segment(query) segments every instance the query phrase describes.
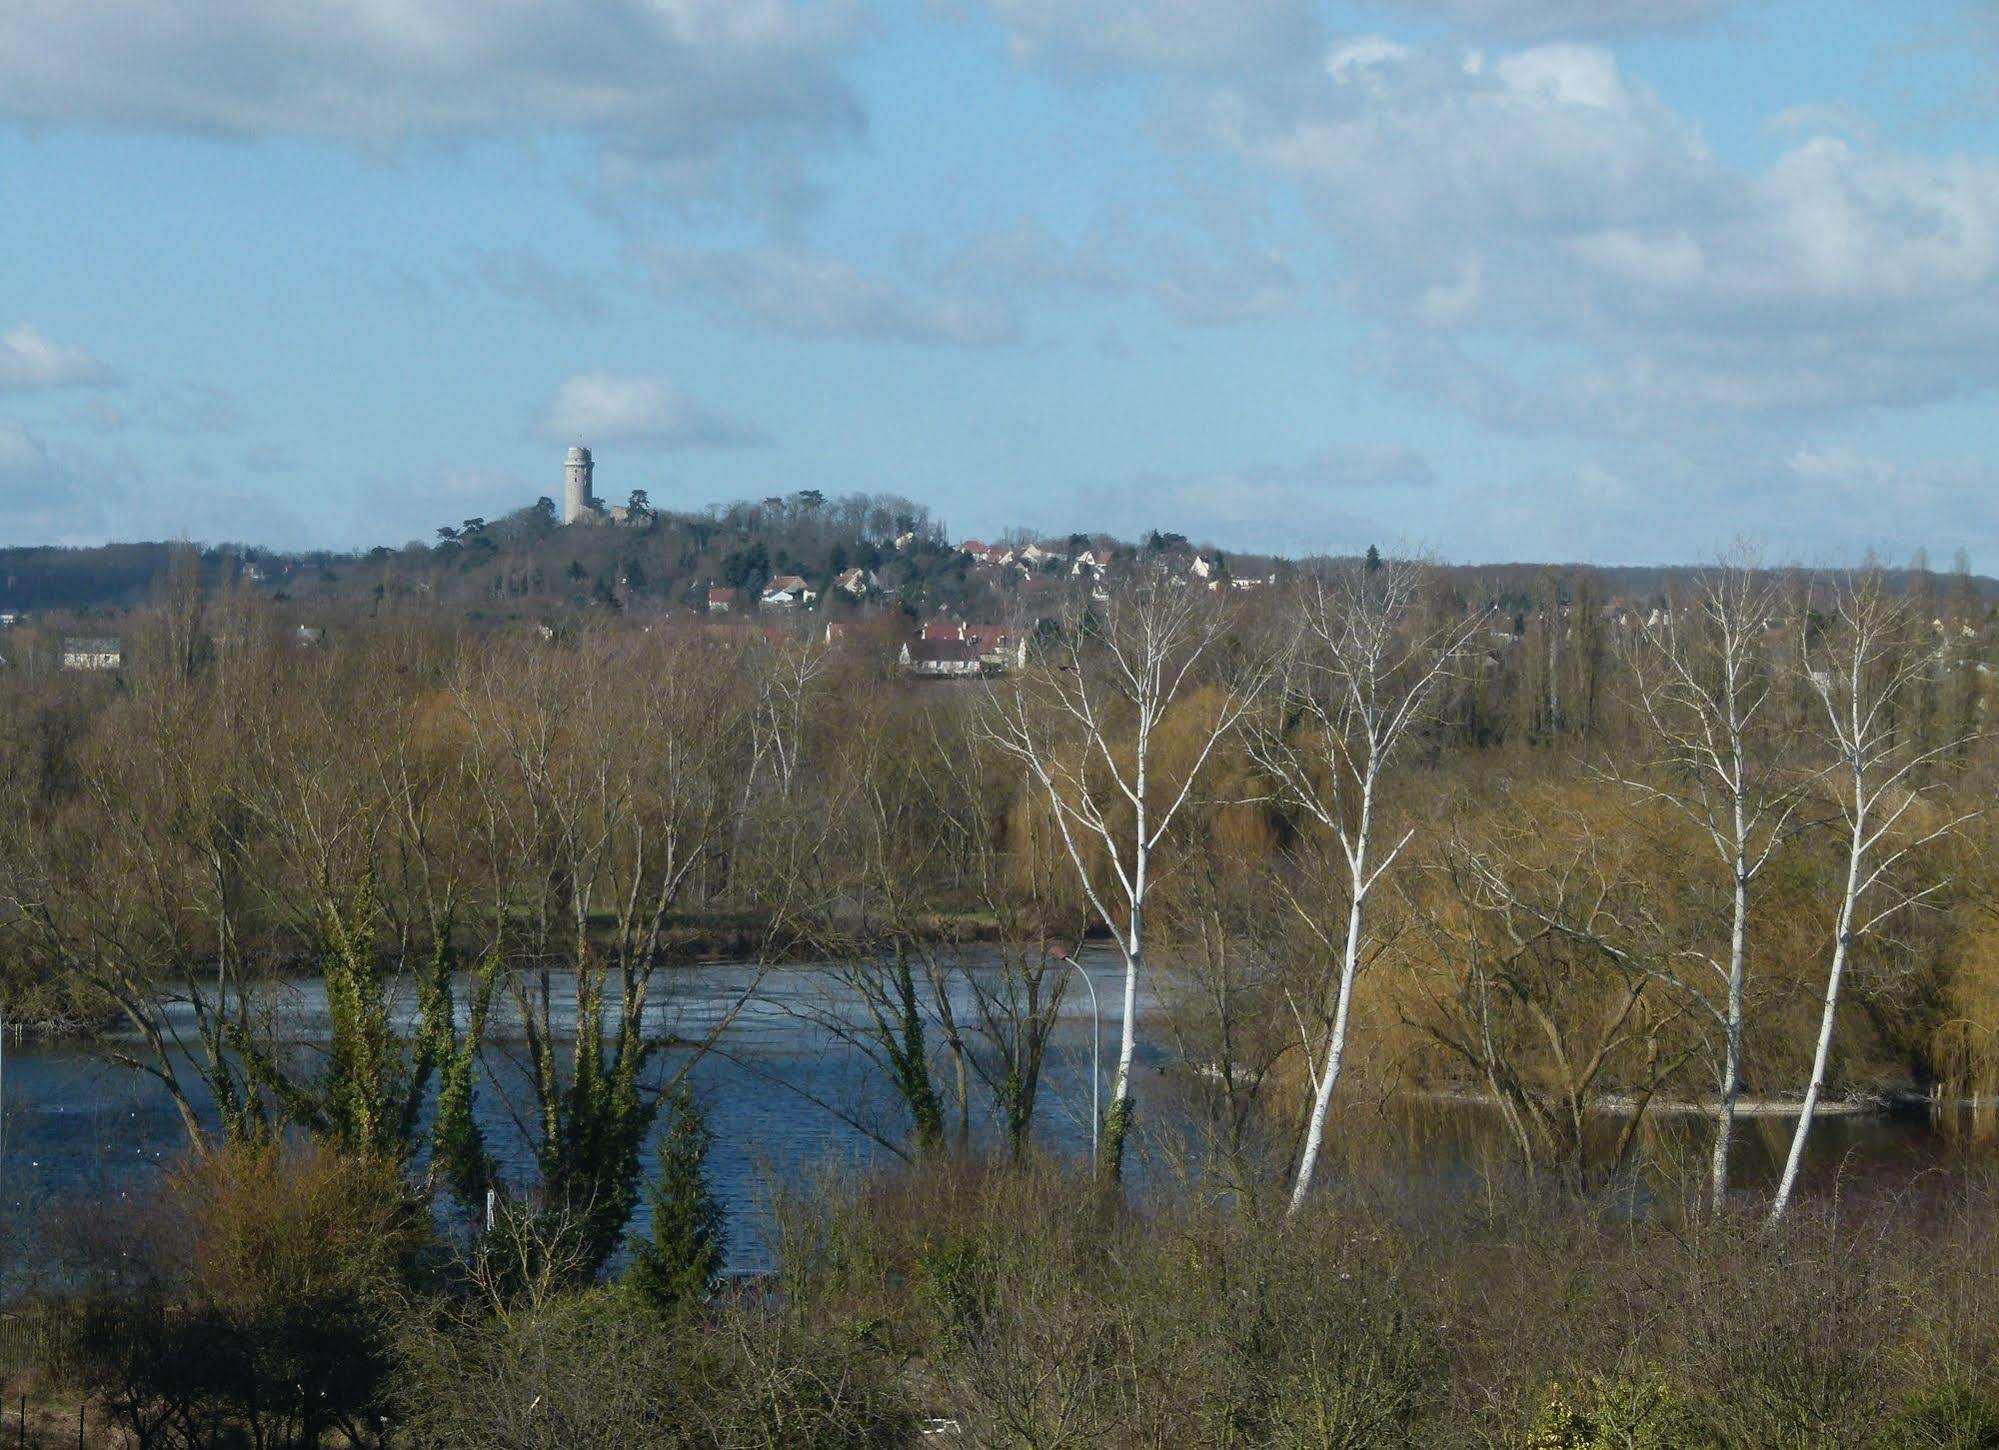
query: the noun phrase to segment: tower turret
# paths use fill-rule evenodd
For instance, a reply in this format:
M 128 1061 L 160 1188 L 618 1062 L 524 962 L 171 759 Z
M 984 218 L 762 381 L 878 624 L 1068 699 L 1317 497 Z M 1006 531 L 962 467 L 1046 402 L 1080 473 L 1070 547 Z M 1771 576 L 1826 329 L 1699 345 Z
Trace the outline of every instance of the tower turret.
M 568 452 L 565 467 L 566 477 L 563 512 L 563 523 L 567 525 L 576 523 L 583 516 L 594 513 L 595 507 L 593 491 L 593 461 L 589 448 L 573 445 Z

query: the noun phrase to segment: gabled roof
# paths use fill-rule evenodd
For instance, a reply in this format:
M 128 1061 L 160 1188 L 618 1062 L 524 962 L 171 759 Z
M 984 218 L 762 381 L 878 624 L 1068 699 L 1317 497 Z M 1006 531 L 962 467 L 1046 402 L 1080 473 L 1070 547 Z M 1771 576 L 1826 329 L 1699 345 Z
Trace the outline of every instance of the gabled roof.
M 987 652 L 1011 647 L 1014 639 L 1014 632 L 1006 626 L 997 624 L 965 624 L 963 628 L 964 639 Z
M 981 662 L 977 646 L 967 641 L 952 639 L 933 639 L 925 638 L 906 645 L 912 663 L 952 663 L 975 664 Z

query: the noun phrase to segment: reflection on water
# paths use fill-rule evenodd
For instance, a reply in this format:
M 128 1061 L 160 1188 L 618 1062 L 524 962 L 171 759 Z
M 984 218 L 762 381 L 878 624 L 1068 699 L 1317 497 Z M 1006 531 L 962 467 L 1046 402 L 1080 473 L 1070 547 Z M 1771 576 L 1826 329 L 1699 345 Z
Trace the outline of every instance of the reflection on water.
M 647 1015 L 655 1029 L 702 1039 L 753 986 L 749 1001 L 690 1076 L 715 1137 L 709 1173 L 730 1217 L 730 1269 L 741 1272 L 765 1266 L 763 1209 L 770 1184 L 791 1183 L 824 1166 L 866 1167 L 890 1158 L 871 1131 L 900 1142 L 905 1126 L 867 1057 L 828 1024 L 860 1021 L 865 1009 L 825 973 L 793 967 L 758 976 L 750 967 L 724 964 L 665 972 Z M 111 1058 L 136 1044 L 8 1041 L 0 1093 L 0 1210 L 31 1216 L 139 1194 L 185 1144 L 179 1116 L 159 1081 Z M 1341 1142 L 1354 1161 L 1393 1162 L 1424 1178 L 1474 1178 L 1488 1162 L 1511 1166 L 1490 1114 L 1475 1106 L 1399 1100 L 1346 1104 Z M 1808 1181 L 1824 1186 L 1839 1177 L 1907 1182 L 1950 1156 L 1956 1139 L 1920 1115 L 1826 1117 L 1815 1125 Z M 1058 1152 L 1087 1156 L 1090 1136 L 1090 1015 L 1088 997 L 1071 983 L 1052 1044 L 1036 1116 L 1037 1141 Z M 508 1182 L 532 1183 L 519 1021 L 497 1003 L 477 1111 Z M 1793 1125 L 1789 1118 L 1746 1118 L 1739 1125 L 1735 1180 L 1748 1187 L 1773 1182 Z M 1693 1183 L 1703 1174 L 1709 1129 L 1698 1117 L 1660 1117 L 1645 1130 L 1646 1158 L 1680 1165 Z M 325 1037 L 325 995 L 319 982 L 299 982 L 273 1008 L 284 1036 L 301 1055 L 313 1053 Z M 1104 1005 L 1105 1071 L 1114 1057 L 1120 968 L 1101 956 L 1086 964 Z M 1140 1090 L 1150 1104 L 1140 1119 L 1155 1143 L 1184 1112 L 1162 1077 L 1150 1076 Z M 574 978 L 558 972 L 550 980 L 556 1022 L 573 1029 Z M 662 1052 L 654 1073 L 660 1078 L 687 1060 L 684 1050 Z M 973 993 L 961 983 L 953 997 L 961 1021 L 969 1020 Z M 1156 1046 L 1141 1055 L 1143 1068 L 1164 1068 L 1168 1059 Z M 992 1123 L 975 1115 L 974 1133 L 991 1139 Z M 972 957 L 965 970 L 990 973 L 992 965 Z
M 715 1139 L 709 1163 L 712 1184 L 729 1213 L 731 1270 L 744 1271 L 763 1265 L 762 1211 L 771 1183 L 794 1183 L 825 1165 L 863 1167 L 891 1158 L 875 1135 L 898 1142 L 906 1135 L 894 1102 L 862 1051 L 841 1037 L 837 1025 L 862 1021 L 864 1006 L 824 973 L 799 967 L 758 974 L 748 966 L 724 964 L 662 972 L 646 1017 L 654 1031 L 702 1041 L 748 992 L 748 1002 L 690 1074 Z M 119 1051 L 142 1055 L 137 1042 L 45 1043 L 8 1039 L 0 1082 L 0 1210 L 29 1214 L 144 1192 L 155 1174 L 181 1151 L 186 1141 L 178 1113 L 158 1079 L 111 1059 Z M 1036 1115 L 1037 1140 L 1059 1152 L 1088 1153 L 1090 1128 L 1091 1017 L 1087 994 L 1072 980 L 1050 1048 Z M 506 1182 L 533 1183 L 521 1025 L 504 993 L 496 1002 L 476 1109 Z M 317 1051 L 327 1032 L 323 983 L 294 983 L 270 1011 L 282 1036 L 301 1056 Z M 1100 957 L 1085 964 L 1104 1004 L 1104 1071 L 1114 1062 L 1121 968 Z M 574 977 L 550 974 L 554 1022 L 574 1031 Z M 651 1075 L 660 1082 L 687 1061 L 688 1049 L 659 1053 Z M 952 994 L 954 1012 L 967 1021 L 975 1002 L 969 986 L 959 982 Z M 979 1111 L 974 1089 L 974 1133 L 990 1138 L 993 1126 Z M 973 958 L 965 970 L 991 973 L 992 966 Z M 191 1013 L 176 1022 L 192 1041 Z M 184 1087 L 199 1087 L 192 1073 L 182 1074 Z

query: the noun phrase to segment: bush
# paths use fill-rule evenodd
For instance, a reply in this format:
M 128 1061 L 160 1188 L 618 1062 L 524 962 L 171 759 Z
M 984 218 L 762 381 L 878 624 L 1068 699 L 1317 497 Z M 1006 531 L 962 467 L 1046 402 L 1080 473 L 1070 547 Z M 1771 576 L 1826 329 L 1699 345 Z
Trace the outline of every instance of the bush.
M 501 1314 L 470 1325 L 446 1317 L 413 1330 L 404 1343 L 398 1398 L 404 1426 L 416 1444 L 470 1450 L 618 1450 L 628 1447 L 824 1447 L 835 1450 L 907 1445 L 915 1436 L 916 1418 L 903 1397 L 898 1365 L 862 1340 L 808 1328 L 790 1317 L 751 1306 L 728 1306 L 702 1324 L 682 1315 L 663 1324 L 651 1309 L 612 1289 L 589 1289 L 562 1296 L 533 1313 Z
M 143 1270 L 87 1289 L 77 1304 L 83 1386 L 143 1445 L 196 1446 L 239 1435 L 253 1444 L 314 1446 L 331 1429 L 358 1440 L 378 1423 L 389 1366 L 389 1331 L 407 1267 L 424 1234 L 393 1165 L 319 1149 L 293 1152 L 267 1147 L 235 1147 L 192 1158 L 168 1178 L 149 1231 L 128 1248 Z
M 1880 1435 L 1879 1450 L 1999 1450 L 1999 1406 L 1990 1395 L 1966 1384 L 1954 1383 L 1926 1388 L 1907 1398 Z
M 649 1238 L 634 1241 L 632 1261 L 625 1278 L 628 1287 L 655 1310 L 664 1311 L 678 1305 L 705 1299 L 721 1269 L 725 1245 L 723 1210 L 706 1182 L 704 1164 L 712 1137 L 690 1093 L 684 1087 L 666 1100 L 668 1121 L 658 1149 L 658 1173 L 649 1191 L 651 1225 Z
M 1720 1450 L 1720 1441 L 1705 1427 L 1688 1400 L 1657 1373 L 1634 1379 L 1591 1375 L 1566 1385 L 1553 1385 L 1526 1442 L 1526 1450 Z

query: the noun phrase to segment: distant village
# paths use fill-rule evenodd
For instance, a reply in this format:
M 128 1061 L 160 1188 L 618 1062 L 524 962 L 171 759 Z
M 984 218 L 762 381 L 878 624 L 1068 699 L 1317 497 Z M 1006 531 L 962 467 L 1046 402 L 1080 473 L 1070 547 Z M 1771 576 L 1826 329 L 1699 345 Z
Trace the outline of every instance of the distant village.
M 921 505 L 890 495 L 830 498 L 811 490 L 685 514 L 655 508 L 643 487 L 615 506 L 596 496 L 596 458 L 581 444 L 566 453 L 562 489 L 508 515 L 440 527 L 435 540 L 353 554 L 285 554 L 230 544 L 201 549 L 203 580 L 210 593 L 243 588 L 281 607 L 276 617 L 297 648 L 323 647 L 359 611 L 395 606 L 460 613 L 478 625 L 531 624 L 549 639 L 594 613 L 615 614 L 641 629 L 684 626 L 761 635 L 769 644 L 865 647 L 883 652 L 911 676 L 945 681 L 1003 674 L 1026 662 L 1038 624 L 1086 602 L 1107 603 L 1140 574 L 1191 589 L 1246 595 L 1281 583 L 1299 564 L 1280 558 L 1235 555 L 1157 530 L 1134 542 L 1083 533 L 1048 539 L 1019 530 L 995 542 L 967 537 L 954 544 Z M 128 662 L 122 617 L 146 601 L 165 567 L 166 545 L 108 545 L 95 550 L 9 549 L 0 583 L 0 668 L 115 674 Z M 1489 613 L 1488 649 L 1500 655 L 1530 639 L 1553 653 L 1585 652 L 1617 634 L 1656 628 L 1670 616 L 1671 570 L 1489 565 L 1447 568 L 1467 606 Z M 1948 613 L 1969 640 L 1973 615 L 1987 632 L 1991 581 L 1973 579 L 1960 568 L 1948 588 L 1982 598 L 1975 612 L 1961 599 L 1937 610 L 1937 630 Z

